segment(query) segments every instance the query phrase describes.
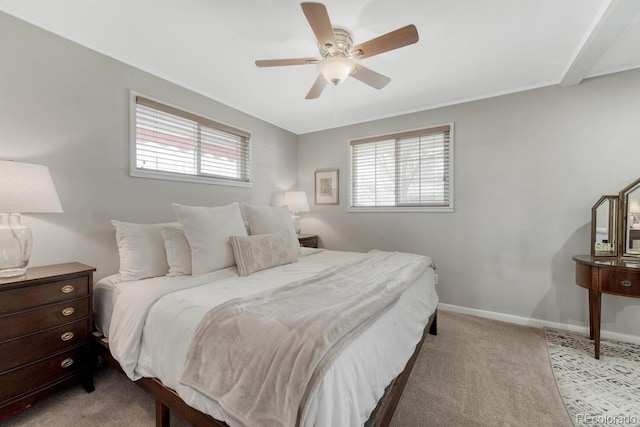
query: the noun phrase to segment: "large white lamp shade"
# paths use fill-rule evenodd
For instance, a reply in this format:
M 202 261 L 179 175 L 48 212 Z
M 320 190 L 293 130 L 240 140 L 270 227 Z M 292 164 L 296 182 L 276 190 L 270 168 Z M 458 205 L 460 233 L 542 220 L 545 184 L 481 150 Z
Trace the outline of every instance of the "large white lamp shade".
M 48 168 L 44 166 L 18 162 L 0 160 L 0 277 L 7 277 L 23 275 L 26 271 L 32 248 L 32 234 L 30 228 L 21 224 L 21 213 L 58 213 L 63 211 Z
M 305 192 L 301 191 L 294 191 L 290 192 L 285 192 L 283 203 L 287 206 L 289 210 L 292 214 L 292 218 L 295 230 L 297 234 L 300 234 L 301 227 L 301 223 L 300 218 L 298 214 L 300 212 L 306 212 L 310 211 L 307 197 Z

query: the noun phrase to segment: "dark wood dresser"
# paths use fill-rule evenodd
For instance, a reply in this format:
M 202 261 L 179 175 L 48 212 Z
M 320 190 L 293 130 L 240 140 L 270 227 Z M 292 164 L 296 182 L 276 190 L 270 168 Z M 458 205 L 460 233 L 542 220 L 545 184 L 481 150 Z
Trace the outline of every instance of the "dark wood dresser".
M 68 263 L 48 266 L 29 268 L 25 275 L 11 278 L 0 278 L 0 418 L 30 406 L 33 402 L 58 388 L 81 381 L 88 393 L 93 391 L 90 338 L 92 330 L 92 296 L 94 268 L 78 263 Z

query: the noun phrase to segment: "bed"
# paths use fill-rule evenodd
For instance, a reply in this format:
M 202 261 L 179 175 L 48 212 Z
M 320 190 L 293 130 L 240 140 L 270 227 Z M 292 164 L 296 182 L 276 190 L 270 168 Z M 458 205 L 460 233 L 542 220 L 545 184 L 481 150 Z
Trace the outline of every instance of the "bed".
M 305 289 L 317 280 L 319 289 L 334 280 L 329 271 L 361 276 L 374 264 L 381 264 L 377 257 L 390 258 L 410 255 L 375 251 L 369 254 L 306 248 L 300 248 L 295 261 L 260 269 L 244 276 L 240 274 L 241 264 L 197 274 L 172 274 L 133 280 L 121 280 L 122 272 L 99 280 L 94 287 L 95 326 L 104 338 L 100 342 L 127 375 L 156 397 L 156 425 L 168 425 L 169 411 L 174 409 L 194 425 L 238 426 L 251 425 L 278 425 L 247 415 L 252 411 L 230 407 L 226 394 L 218 400 L 208 393 L 209 380 L 201 388 L 188 381 L 187 371 L 197 348 L 194 337 L 212 334 L 201 332 L 205 318 L 229 305 L 234 314 L 249 301 L 258 301 L 296 289 Z M 407 276 L 408 284 L 373 314 L 362 314 L 367 320 L 345 339 L 342 335 L 317 358 L 312 360 L 317 373 L 311 389 L 309 376 L 303 381 L 304 401 L 293 400 L 295 414 L 281 425 L 317 426 L 354 425 L 383 425 L 389 421 L 425 337 L 429 331 L 435 334 L 437 299 L 434 268 L 429 257 L 411 256 L 427 265 Z M 280 408 L 283 404 L 270 402 L 271 394 L 280 395 L 277 385 L 250 402 L 252 407 L 261 401 L 266 408 Z M 222 361 L 224 368 L 207 374 L 215 377 L 217 372 L 231 372 L 238 363 Z M 234 342 L 222 346 L 214 342 L 204 353 L 209 356 L 220 348 L 233 348 Z M 301 349 L 308 338 L 299 332 Z M 259 365 L 259 361 L 252 360 L 247 366 Z M 400 264 L 399 272 L 410 271 Z M 258 330 L 251 325 L 248 335 Z M 283 370 L 294 372 L 295 365 Z M 237 367 L 241 374 L 247 367 Z M 353 267 L 361 268 L 351 274 Z

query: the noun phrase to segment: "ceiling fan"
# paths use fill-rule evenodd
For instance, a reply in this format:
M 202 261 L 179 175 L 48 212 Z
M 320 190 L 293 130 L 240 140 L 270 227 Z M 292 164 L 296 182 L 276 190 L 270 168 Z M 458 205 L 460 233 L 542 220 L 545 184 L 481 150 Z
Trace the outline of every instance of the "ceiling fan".
M 408 25 L 363 43 L 353 46 L 352 34 L 346 29 L 332 27 L 326 8 L 322 3 L 310 2 L 302 2 L 301 7 L 318 41 L 318 47 L 321 58 L 300 58 L 261 60 L 254 61 L 258 67 L 264 67 L 317 64 L 319 72 L 317 79 L 307 94 L 305 99 L 314 99 L 319 97 L 328 82 L 337 85 L 351 76 L 377 89 L 381 89 L 391 82 L 389 78 L 357 63 L 353 60 L 359 60 L 416 43 L 419 37 L 415 25 Z

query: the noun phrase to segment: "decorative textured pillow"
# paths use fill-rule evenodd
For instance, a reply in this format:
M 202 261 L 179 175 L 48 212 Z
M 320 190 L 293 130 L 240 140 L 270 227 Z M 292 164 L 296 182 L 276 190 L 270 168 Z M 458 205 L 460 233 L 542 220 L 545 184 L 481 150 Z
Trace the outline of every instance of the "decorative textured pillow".
M 170 225 L 180 225 L 176 223 L 152 224 L 138 224 L 112 220 L 111 222 L 115 228 L 120 261 L 119 273 L 121 282 L 167 275 L 169 269 L 164 241 L 161 234 L 161 228 Z
M 285 233 L 291 245 L 296 248 L 296 252 L 300 253 L 300 246 L 288 208 L 286 206 L 276 207 L 262 207 L 245 204 L 243 206 L 250 229 L 252 235 L 276 233 Z
M 179 225 L 175 227 L 162 227 L 161 234 L 164 242 L 169 270 L 168 276 L 192 275 L 192 267 L 191 248 L 182 228 Z
M 291 245 L 288 237 L 286 233 L 273 233 L 248 236 L 230 236 L 229 238 L 233 251 L 239 275 L 246 276 L 258 271 L 280 265 L 288 264 L 297 261 L 298 257 L 297 248 Z
M 192 267 L 192 275 L 199 275 L 235 265 L 234 254 L 228 239 L 232 235 L 247 235 L 238 203 L 234 203 L 221 207 L 196 207 L 173 204 L 175 210 L 191 249 Z

